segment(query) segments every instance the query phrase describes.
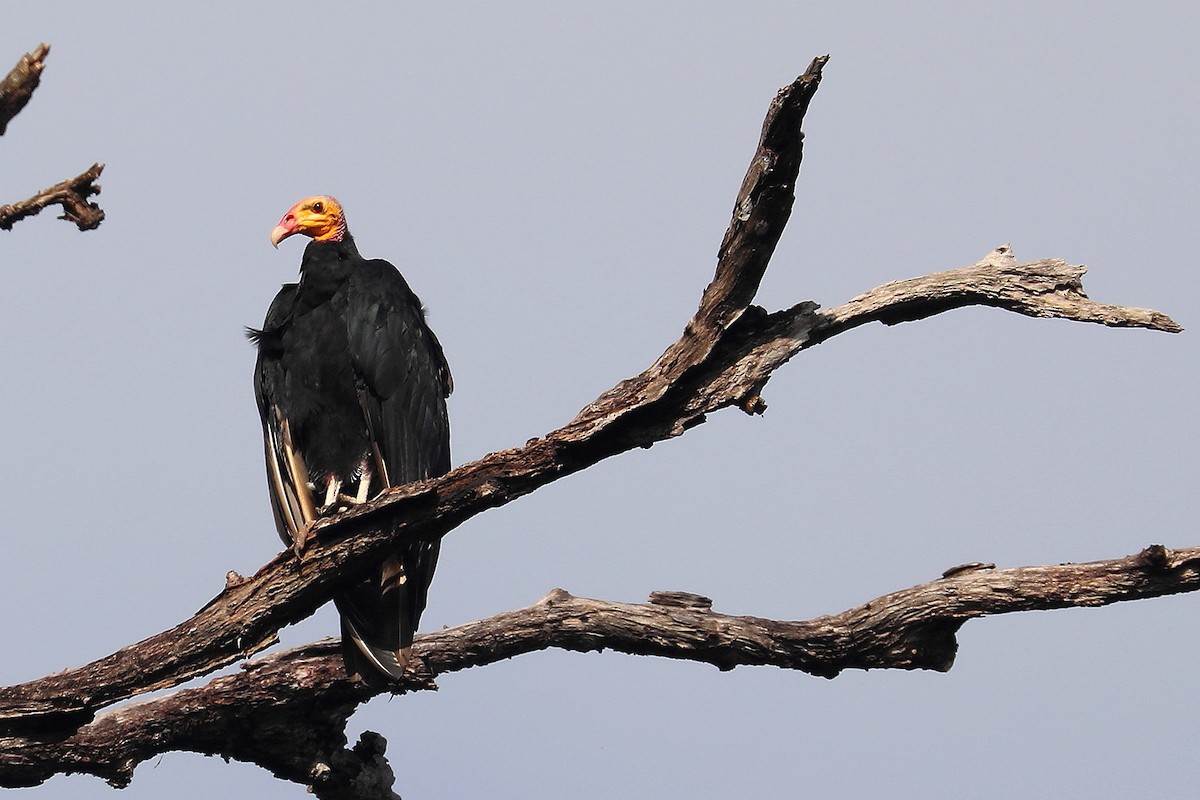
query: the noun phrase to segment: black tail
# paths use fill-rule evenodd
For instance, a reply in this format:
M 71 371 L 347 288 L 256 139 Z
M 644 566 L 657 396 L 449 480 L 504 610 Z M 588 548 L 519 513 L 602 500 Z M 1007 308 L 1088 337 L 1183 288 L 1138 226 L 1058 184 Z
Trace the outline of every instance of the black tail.
M 358 675 L 369 682 L 381 677 L 392 681 L 401 679 L 411 660 L 411 645 L 426 603 L 428 590 L 437 562 L 441 541 L 408 544 L 387 559 L 369 578 L 335 599 L 341 617 L 343 655 L 349 676 Z

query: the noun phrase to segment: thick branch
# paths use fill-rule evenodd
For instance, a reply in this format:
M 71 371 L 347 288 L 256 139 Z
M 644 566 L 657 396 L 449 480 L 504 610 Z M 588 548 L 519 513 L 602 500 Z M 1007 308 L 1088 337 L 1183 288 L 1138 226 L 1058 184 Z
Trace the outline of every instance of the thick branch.
M 1133 556 L 1100 562 L 996 570 L 989 565 L 967 565 L 950 570 L 940 579 L 893 593 L 838 614 L 798 622 L 719 614 L 711 610 L 711 600 L 687 593 L 657 593 L 644 605 L 589 600 L 556 590 L 533 606 L 417 638 L 416 651 L 436 676 L 550 648 L 589 652 L 605 650 L 705 662 L 726 670 L 741 665 L 769 665 L 831 678 L 846 669 L 950 669 L 957 650 L 956 631 L 970 618 L 1023 611 L 1097 606 L 1200 589 L 1200 547 L 1174 551 L 1155 545 Z M 343 729 L 350 712 L 374 692 L 344 679 L 337 643 L 327 641 L 251 662 L 239 673 L 215 679 L 207 685 L 109 712 L 62 741 L 1 740 L 0 786 L 34 785 L 61 771 L 86 772 L 125 786 L 138 763 L 165 751 L 186 750 L 258 763 L 287 780 L 313 785 L 318 798 L 391 798 L 392 774 L 382 756 L 383 740 L 367 733 L 353 749 L 346 749 Z M 429 681 L 414 676 L 401 690 L 431 689 Z
M 105 218 L 105 212 L 95 203 L 88 201 L 89 197 L 100 193 L 101 188 L 97 181 L 105 165 L 98 163 L 79 175 L 44 189 L 28 199 L 14 204 L 0 205 L 0 230 L 10 230 L 16 222 L 37 214 L 49 205 L 60 205 L 64 213 L 58 218 L 73 222 L 82 231 L 96 229 Z
M 50 49 L 49 45 L 42 43 L 30 53 L 26 53 L 0 83 L 0 136 L 5 133 L 9 122 L 24 108 L 40 81 L 41 72 L 44 68 L 44 61 Z
M 1033 317 L 1056 318 L 1121 327 L 1134 327 L 1172 333 L 1182 332 L 1182 328 L 1164 313 L 1147 309 L 1100 304 L 1091 300 L 1083 290 L 1082 277 L 1087 269 L 1055 258 L 1018 265 L 1009 245 L 1001 245 L 973 266 L 885 284 L 825 312 L 809 301 L 771 315 L 760 309 L 745 316 L 742 328 L 724 340 L 727 348 L 708 370 L 698 370 L 675 425 L 686 427 L 703 420 L 703 414 L 735 403 L 748 412 L 760 413 L 766 409 L 758 394 L 773 372 L 801 351 L 864 324 L 877 321 L 889 325 L 918 320 L 965 306 L 989 306 Z
M 347 681 L 337 650 L 317 644 L 251 664 L 238 673 L 216 678 L 204 687 L 180 691 L 163 698 L 134 704 L 107 713 L 65 739 L 0 739 L 0 786 L 33 786 L 60 772 L 78 772 L 96 775 L 119 787 L 127 785 L 138 763 L 162 752 L 187 751 L 219 755 L 261 765 L 280 778 L 312 787 L 322 800 L 399 800 L 391 790 L 395 778 L 382 754 L 387 743 L 376 734 L 365 734 L 354 748 L 345 748 L 345 722 L 357 706 L 372 695 L 363 684 Z
M 683 375 L 710 357 L 730 327 L 739 320 L 753 298 L 791 214 L 803 150 L 801 123 L 819 84 L 828 56 L 815 58 L 805 73 L 779 91 L 766 114 L 760 140 L 734 204 L 732 218 L 719 250 L 716 274 L 704 292 L 698 310 L 686 326 L 682 337 L 668 348 L 651 367 L 638 376 L 622 382 L 582 410 L 570 426 L 572 439 L 591 437 L 604 428 L 611 429 L 625 417 L 663 398 Z
M 650 655 L 708 663 L 724 670 L 743 665 L 775 666 L 830 678 L 847 669 L 951 669 L 957 648 L 955 633 L 968 619 L 1024 611 L 1096 606 L 1200 590 L 1200 547 L 1173 550 L 1155 544 L 1134 556 L 1090 563 L 996 569 L 991 565 L 967 565 L 948 570 L 941 579 L 898 591 L 841 613 L 798 622 L 725 615 L 710 611 L 711 599 L 684 593 L 656 593 L 645 606 L 575 598 L 557 589 L 535 606 L 419 637 L 418 653 L 435 675 L 477 666 L 552 647 L 583 652 L 610 649 L 629 654 Z

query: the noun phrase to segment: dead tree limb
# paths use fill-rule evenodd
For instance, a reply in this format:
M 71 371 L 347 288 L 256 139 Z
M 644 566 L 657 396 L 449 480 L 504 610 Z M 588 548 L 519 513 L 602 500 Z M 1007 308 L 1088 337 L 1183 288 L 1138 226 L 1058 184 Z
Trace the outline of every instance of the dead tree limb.
M 101 188 L 97 181 L 105 165 L 97 163 L 79 175 L 46 188 L 27 199 L 15 203 L 0 205 L 0 230 L 11 230 L 14 224 L 28 217 L 34 216 L 48 206 L 57 205 L 62 207 L 63 213 L 59 218 L 74 223 L 81 232 L 97 228 L 105 217 L 104 210 L 87 198 L 100 193 Z M 0 136 L 5 133 L 8 123 L 23 109 L 38 86 L 46 57 L 50 49 L 49 45 L 42 43 L 30 53 L 26 53 L 0 84 Z
M 30 53 L 25 53 L 0 84 L 0 136 L 5 133 L 9 122 L 23 109 L 38 86 L 45 59 L 50 49 L 49 45 L 42 43 Z
M 48 771 L 90 771 L 120 783 L 144 752 L 120 749 L 106 761 L 98 750 L 72 761 L 65 752 L 39 760 L 38 771 L 23 771 L 38 746 L 95 741 L 87 738 L 166 703 L 197 703 L 185 711 L 209 722 L 190 725 L 192 739 L 164 739 L 160 749 L 191 749 L 254 761 L 287 779 L 311 783 L 319 797 L 343 797 L 348 781 L 369 779 L 384 788 L 376 739 L 346 751 L 343 724 L 365 689 L 345 685 L 331 650 L 289 671 L 286 654 L 254 663 L 242 676 L 217 678 L 207 686 L 95 716 L 115 702 L 208 673 L 271 645 L 278 629 L 306 617 L 377 562 L 400 539 L 442 537 L 467 519 L 621 452 L 671 438 L 704 421 L 707 414 L 733 405 L 753 414 L 766 409 L 760 395 L 772 372 L 802 350 L 870 321 L 898 324 L 963 306 L 986 305 L 1035 316 L 1175 332 L 1181 328 L 1160 312 L 1096 304 L 1081 289 L 1082 268 L 1056 259 L 1019 264 L 1005 245 L 971 267 L 888 284 L 825 312 L 809 301 L 773 314 L 750 304 L 792 208 L 802 146 L 801 120 L 819 84 L 824 57 L 774 98 L 720 251 L 715 276 L 682 335 L 650 368 L 601 395 L 568 424 L 519 448 L 495 452 L 436 479 L 398 488 L 379 499 L 316 524 L 321 539 L 298 559 L 286 550 L 248 579 L 237 578 L 188 621 L 90 664 L 0 691 L 0 758 L 0 783 L 43 780 Z M 613 649 L 703 660 L 723 666 L 767 662 L 829 676 L 849 667 L 948 668 L 954 631 L 969 617 L 1018 610 L 1008 593 L 989 583 L 1013 571 L 961 572 L 930 585 L 943 613 L 912 623 L 912 606 L 890 596 L 843 615 L 805 623 L 748 622 L 702 609 L 673 606 L 596 606 L 556 594 L 525 614 L 580 613 L 598 628 L 585 628 L 572 649 Z M 1088 573 L 1060 572 L 1035 595 L 1031 608 L 1089 604 L 1196 589 L 1195 550 L 1173 554 L 1149 550 L 1124 567 L 1142 588 L 1087 594 Z M 468 655 L 450 661 L 444 633 L 422 637 L 418 651 L 432 672 L 450 671 L 549 646 L 569 647 L 569 625 L 556 634 L 545 618 L 529 629 L 509 615 L 500 627 L 490 620 L 456 629 Z M 253 730 L 265 723 L 249 700 L 230 708 L 202 694 L 277 668 L 288 678 L 266 690 L 269 702 L 285 705 L 289 737 L 263 743 Z M 688 628 L 656 629 L 663 616 L 694 621 L 701 637 L 689 644 Z M 804 630 L 816 638 L 783 647 L 782 632 Z M 322 680 L 338 688 L 318 715 Z M 135 749 L 139 740 L 131 728 L 123 729 Z M 875 644 L 888 635 L 893 643 L 882 649 Z M 771 655 L 778 644 L 787 656 Z
M 11 230 L 14 224 L 28 217 L 36 215 L 48 206 L 57 205 L 62 206 L 63 214 L 58 218 L 74 223 L 82 231 L 96 229 L 104 219 L 105 214 L 98 204 L 88 201 L 89 197 L 100 193 L 101 188 L 97 181 L 105 165 L 97 163 L 79 175 L 44 189 L 27 199 L 13 204 L 0 205 L 0 230 Z
M 656 592 L 645 605 L 577 598 L 558 588 L 534 605 L 416 638 L 416 651 L 434 676 L 479 666 L 551 648 L 580 652 L 614 651 L 707 663 L 726 671 L 742 665 L 768 665 L 830 678 L 847 669 L 950 669 L 957 653 L 956 631 L 970 618 L 1023 611 L 1097 606 L 1200 589 L 1200 547 L 1173 551 L 1157 544 L 1129 557 L 1091 563 L 997 569 L 989 565 L 967 565 L 949 570 L 942 578 L 892 593 L 840 613 L 804 621 L 784 621 L 716 613 L 709 598 L 681 592 Z M 375 734 L 365 734 L 353 748 L 346 748 L 345 723 L 355 708 L 377 691 L 345 679 L 338 643 L 328 640 L 249 662 L 236 674 L 220 677 L 206 685 L 107 712 L 63 740 L 0 739 L 0 786 L 34 785 L 62 771 L 91 773 L 121 787 L 129 783 L 136 764 L 164 752 L 184 750 L 256 763 L 284 779 L 311 786 L 317 797 L 331 800 L 354 797 L 392 799 L 393 774 L 382 754 L 385 742 Z M 414 676 L 396 691 L 430 689 L 429 680 Z

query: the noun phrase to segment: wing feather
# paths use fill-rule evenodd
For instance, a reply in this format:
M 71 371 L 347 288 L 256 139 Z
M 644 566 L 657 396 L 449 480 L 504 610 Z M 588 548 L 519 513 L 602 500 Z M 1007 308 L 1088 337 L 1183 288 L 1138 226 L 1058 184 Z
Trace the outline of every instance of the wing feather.
M 386 488 L 444 474 L 450 467 L 449 430 L 446 400 L 452 388 L 450 372 L 439 342 L 426 324 L 423 307 L 398 271 L 385 260 L 366 261 L 354 274 L 347 292 L 347 331 L 353 365 L 359 380 L 359 395 L 375 455 L 382 463 Z M 437 560 L 441 540 L 410 542 L 398 548 L 373 575 L 368 587 L 338 605 L 361 636 L 363 617 L 377 617 L 379 637 L 367 641 L 395 653 L 398 663 L 403 664 L 424 608 Z
M 287 420 L 280 408 L 280 402 L 286 390 L 286 381 L 281 361 L 283 350 L 282 337 L 290 319 L 298 285 L 293 283 L 282 286 L 269 308 L 261 330 L 249 329 L 246 334 L 258 345 L 254 384 L 256 400 L 262 422 L 269 494 L 278 532 L 282 540 L 290 546 L 295 546 L 305 524 L 315 518 L 316 512 L 302 456 L 293 445 Z

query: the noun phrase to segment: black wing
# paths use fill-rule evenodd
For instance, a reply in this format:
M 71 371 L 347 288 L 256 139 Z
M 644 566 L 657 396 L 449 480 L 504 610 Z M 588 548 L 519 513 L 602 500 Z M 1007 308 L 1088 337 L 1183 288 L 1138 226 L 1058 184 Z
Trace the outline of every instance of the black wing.
M 379 475 L 386 486 L 392 487 L 443 474 L 450 468 L 449 427 L 446 400 L 452 389 L 452 380 L 441 346 L 425 321 L 423 308 L 398 271 L 385 260 L 364 261 L 347 286 L 347 333 L 352 364 L 360 384 L 359 396 L 370 436 L 386 475 Z M 398 653 L 409 648 L 423 611 L 438 557 L 440 539 L 403 544 L 381 566 L 377 574 L 338 599 L 345 635 L 370 645 L 368 657 L 377 662 L 384 652 Z
M 360 391 L 369 430 L 379 447 L 389 475 L 391 487 L 446 473 L 450 467 L 449 430 L 446 400 L 452 390 L 452 378 L 440 345 L 425 321 L 424 310 L 398 271 L 385 260 L 366 261 L 352 278 L 347 291 L 347 319 L 349 348 L 354 368 L 363 381 Z
M 306 519 L 313 518 L 311 493 L 303 478 L 297 480 L 296 460 L 300 455 L 291 451 L 286 418 L 281 410 L 286 389 L 282 362 L 284 333 L 291 316 L 298 284 L 283 284 L 269 308 L 261 330 L 247 329 L 247 336 L 259 346 L 254 376 L 255 396 L 262 423 L 269 495 L 278 532 L 282 540 L 290 546 L 295 546 Z

